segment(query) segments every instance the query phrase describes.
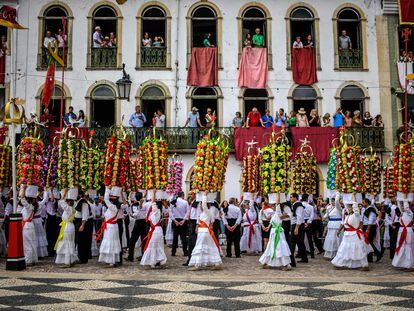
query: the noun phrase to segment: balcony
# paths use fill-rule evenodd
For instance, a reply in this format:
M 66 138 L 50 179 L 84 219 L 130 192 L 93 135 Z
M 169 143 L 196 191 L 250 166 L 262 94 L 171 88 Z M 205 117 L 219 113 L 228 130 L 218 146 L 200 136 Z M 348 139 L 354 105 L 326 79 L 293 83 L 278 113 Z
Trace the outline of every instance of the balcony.
M 106 69 L 104 68 L 112 69 L 117 67 L 117 47 L 109 47 L 105 48 L 91 48 L 91 68 Z
M 342 69 L 362 69 L 363 67 L 363 63 L 362 50 L 356 49 L 352 49 L 354 50 L 340 50 L 338 51 L 339 59 L 339 68 Z
M 47 69 L 49 64 L 50 53 L 46 47 L 42 47 L 41 53 L 41 57 L 39 65 L 40 70 L 41 69 Z M 62 58 L 63 60 L 63 48 L 58 48 L 58 56 Z M 65 50 L 65 68 L 67 65 L 67 59 L 68 51 L 68 47 L 66 47 Z M 56 63 L 58 67 L 62 67 L 60 65 Z
M 141 51 L 141 67 L 146 68 L 165 68 L 166 66 L 166 47 L 150 47 L 146 48 L 142 48 Z
M 384 130 L 383 128 L 371 127 L 356 127 L 354 128 L 346 128 L 346 132 L 354 137 L 355 143 L 363 149 L 371 147 L 378 150 L 385 150 Z M 354 144 L 353 140 L 350 136 L 348 139 L 348 144 Z

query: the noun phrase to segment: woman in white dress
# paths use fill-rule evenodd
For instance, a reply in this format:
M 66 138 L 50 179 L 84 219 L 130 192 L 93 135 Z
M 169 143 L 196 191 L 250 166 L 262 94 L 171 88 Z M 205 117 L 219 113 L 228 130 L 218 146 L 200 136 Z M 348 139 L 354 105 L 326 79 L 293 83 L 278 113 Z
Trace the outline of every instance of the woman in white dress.
M 43 221 L 42 216 L 46 211 L 46 205 L 49 199 L 49 198 L 48 194 L 46 189 L 43 193 L 43 198 L 41 202 L 40 200 L 38 204 L 39 208 L 36 211 L 33 217 L 33 222 L 35 229 L 37 241 L 37 249 L 38 257 L 40 258 L 47 257 L 48 255 L 48 243 L 45 229 L 43 225 Z
M 23 224 L 23 247 L 26 264 L 29 266 L 34 265 L 38 262 L 37 247 L 37 241 L 35 227 L 33 221 L 33 217 L 36 211 L 35 205 L 37 205 L 36 198 L 28 198 L 29 202 L 23 197 L 21 200 L 22 209 L 21 209 Z
M 240 248 L 242 252 L 253 253 L 258 253 L 262 251 L 262 242 L 261 229 L 258 222 L 258 214 L 254 206 L 254 202 L 251 200 L 249 206 L 247 207 L 243 216 L 243 225 L 242 223 L 243 230 L 243 234 L 240 241 Z
M 342 218 L 342 209 L 340 201 L 340 196 L 338 193 L 335 198 L 335 202 L 328 207 L 326 213 L 324 217 L 328 219 L 327 229 L 327 233 L 325 239 L 323 247 L 325 252 L 324 253 L 324 257 L 330 259 L 334 258 L 339 247 L 340 243 L 340 238 L 338 235 L 338 230 L 341 226 Z
M 286 240 L 282 226 L 282 214 L 280 204 L 277 204 L 276 209 L 270 221 L 270 227 L 271 225 L 269 240 L 265 251 L 259 260 L 263 267 L 269 266 L 272 267 L 285 267 L 286 270 L 291 270 L 290 262 L 291 264 L 290 256 L 291 254 L 289 246 Z
M 100 246 L 98 262 L 103 262 L 108 264 L 112 267 L 115 267 L 117 263 L 121 262 L 121 245 L 120 241 L 118 224 L 117 223 L 118 215 L 121 211 L 118 197 L 110 197 L 110 190 L 111 189 L 107 188 L 104 197 L 104 201 L 106 206 L 106 210 L 104 216 L 105 218 L 100 229 L 96 235 L 96 239 L 98 242 L 103 232 L 103 238 Z
M 390 246 L 390 229 L 389 231 L 390 225 L 391 227 L 393 223 L 392 212 L 391 202 L 388 198 L 384 200 L 385 208 L 384 227 L 383 246 L 385 248 L 389 248 Z
M 413 221 L 413 211 L 409 208 L 409 203 L 405 201 L 403 204 L 403 212 L 400 218 L 400 226 L 398 234 L 397 242 L 397 246 L 394 257 L 392 263 L 393 267 L 402 268 L 412 271 L 414 268 L 414 244 L 413 227 L 412 229 Z
M 75 228 L 73 222 L 75 214 L 74 204 L 73 200 L 66 200 L 67 189 L 62 198 L 59 202 L 60 207 L 63 209 L 62 220 L 60 224 L 61 229 L 57 240 L 54 248 L 56 251 L 56 257 L 55 264 L 62 264 L 69 267 L 75 263 L 78 259 L 77 253 L 75 247 Z
M 144 253 L 141 260 L 140 265 L 145 266 L 149 266 L 152 268 L 163 266 L 166 264 L 167 260 L 164 249 L 164 238 L 163 231 L 161 226 L 162 210 L 162 206 L 161 202 L 156 203 L 153 196 L 148 213 L 148 219 L 150 223 L 150 229 L 147 235 L 144 239 Z
M 352 206 L 349 207 L 349 215 L 345 216 L 344 233 L 343 238 L 336 255 L 331 262 L 336 268 L 348 268 L 353 269 L 360 268 L 363 270 L 369 270 L 367 257 L 368 253 L 372 252 L 373 250 L 366 237 L 360 228 L 361 217 L 357 202 L 354 202 Z
M 198 219 L 197 233 L 197 237 L 196 244 L 192 252 L 190 260 L 188 266 L 193 270 L 197 270 L 201 268 L 206 267 L 218 268 L 222 263 L 220 254 L 221 252 L 220 247 L 218 241 L 215 236 L 213 230 L 213 223 L 215 219 L 215 210 L 214 212 L 215 207 L 212 204 L 210 209 L 208 208 L 207 203 L 207 199 L 204 194 L 202 201 L 201 208 L 201 212 Z

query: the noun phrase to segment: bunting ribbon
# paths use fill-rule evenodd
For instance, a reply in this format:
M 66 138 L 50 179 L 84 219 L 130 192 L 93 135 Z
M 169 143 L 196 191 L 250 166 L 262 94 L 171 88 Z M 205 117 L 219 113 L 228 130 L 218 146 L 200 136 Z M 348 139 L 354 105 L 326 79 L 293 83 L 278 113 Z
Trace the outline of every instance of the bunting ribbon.
M 143 244 L 144 246 L 144 242 L 145 242 L 144 251 L 145 252 L 148 247 L 154 231 L 157 226 L 160 227 L 161 225 L 159 221 L 156 225 L 155 225 L 151 223 L 149 232 L 148 232 L 147 236 L 143 239 L 141 243 L 141 248 Z
M 365 242 L 367 245 L 370 244 L 367 233 L 362 231 L 361 229 L 357 229 L 350 225 L 347 220 L 346 225 L 349 226 L 345 228 L 345 231 L 352 232 L 356 232 L 359 239 L 362 240 L 362 236 L 363 237 Z
M 72 208 L 72 213 L 69 218 L 67 222 L 66 221 L 62 219 L 59 226 L 60 226 L 60 230 L 59 235 L 57 239 L 55 244 L 54 249 L 56 251 L 58 247 L 58 245 L 63 238 L 64 233 L 66 226 L 67 223 L 74 223 L 73 222 L 75 215 L 76 210 Z
M 250 219 L 248 212 L 247 210 L 246 215 L 247 221 L 250 223 L 247 225 L 242 226 L 245 227 L 249 227 L 248 245 L 249 248 L 251 248 L 251 244 L 252 236 L 255 234 L 254 229 L 254 225 L 257 224 L 257 221 L 251 222 Z
M 395 251 L 396 254 L 398 254 L 398 253 L 402 247 L 406 240 L 407 236 L 407 228 L 412 226 L 413 223 L 411 222 L 407 225 L 405 225 L 401 217 L 400 221 L 401 225 L 400 228 L 402 228 L 402 230 L 398 244 L 398 246 Z
M 97 242 L 100 239 L 107 227 L 107 224 L 116 224 L 116 221 L 118 216 L 119 210 L 118 210 L 114 217 L 111 218 L 107 220 L 105 219 L 102 224 L 101 227 L 96 234 L 95 239 Z
M 216 246 L 220 253 L 220 248 L 219 243 L 216 237 L 212 228 L 212 225 L 208 226 L 205 222 L 200 220 L 199 224 L 199 228 L 207 228 L 209 231 L 209 233 L 213 240 Z
M 283 231 L 282 225 L 281 224 L 277 224 L 272 221 L 271 223 L 272 227 L 272 231 L 273 229 L 275 233 L 274 242 L 274 248 L 273 252 L 272 259 L 275 259 L 276 255 L 277 246 L 280 240 L 280 236 Z

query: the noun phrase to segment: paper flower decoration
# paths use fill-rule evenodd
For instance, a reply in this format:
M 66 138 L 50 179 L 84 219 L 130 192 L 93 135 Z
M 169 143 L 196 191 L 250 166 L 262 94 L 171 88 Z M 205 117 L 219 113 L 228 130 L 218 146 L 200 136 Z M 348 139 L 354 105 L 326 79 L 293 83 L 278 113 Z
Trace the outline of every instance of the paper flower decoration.
M 412 149 L 412 144 L 402 143 L 394 146 L 394 172 L 395 176 L 394 181 L 394 187 L 393 185 L 394 190 L 407 194 L 412 190 L 411 187 L 411 180 L 413 179 L 412 175 L 412 156 L 413 158 Z
M 259 183 L 260 179 L 260 167 L 259 163 L 260 163 L 258 155 L 248 155 L 243 158 L 242 186 L 242 191 L 244 192 L 255 193 L 260 191 L 260 187 Z
M 364 193 L 369 194 L 379 194 L 381 191 L 381 162 L 379 156 L 369 156 L 362 158 L 362 168 L 363 166 L 362 175 L 362 188 Z
M 72 188 L 79 186 L 80 174 L 81 152 L 82 152 L 83 144 L 82 140 L 74 137 L 67 137 L 62 136 L 60 139 L 59 146 L 58 171 L 59 185 L 59 189 Z
M 383 168 L 383 197 L 386 198 L 393 198 L 396 196 L 396 192 L 393 187 L 394 181 L 394 167 L 392 166 L 388 166 Z
M 57 185 L 59 153 L 59 147 L 52 144 L 47 147 L 43 157 L 43 175 L 42 186 L 44 187 L 51 188 L 49 187 L 55 188 Z
M 317 167 L 317 160 L 315 156 L 312 152 L 300 152 L 296 154 L 294 161 L 292 165 L 292 191 L 298 194 L 311 194 L 316 195 Z
M 11 178 L 11 163 L 12 159 L 11 152 L 11 147 L 5 144 L 0 144 L 0 188 L 10 186 Z
M 99 190 L 102 184 L 103 168 L 104 157 L 102 152 L 96 148 L 90 147 L 82 149 L 81 155 L 80 178 L 80 186 L 84 191 L 89 190 Z
M 359 147 L 350 147 L 346 144 L 337 148 L 337 171 L 336 175 L 337 179 L 337 190 L 339 190 L 343 193 L 358 193 L 362 191 L 361 177 L 362 167 L 360 156 L 360 151 Z
M 178 161 L 174 159 L 168 163 L 168 178 L 167 193 L 171 195 L 176 195 L 180 192 L 182 191 L 182 184 L 183 172 L 184 164 L 182 161 Z
M 164 140 L 153 137 L 147 137 L 143 142 L 142 147 L 144 163 L 145 171 L 144 169 L 145 187 L 147 191 L 152 189 L 159 190 L 166 190 L 168 182 L 168 146 Z
M 26 137 L 22 139 L 21 143 L 18 148 L 17 170 L 18 182 L 18 186 L 23 185 L 31 185 L 41 187 L 43 177 L 42 160 L 44 144 L 40 139 L 31 137 Z
M 331 148 L 330 152 L 330 156 L 328 164 L 327 177 L 326 183 L 327 189 L 332 190 L 333 190 L 337 189 L 335 183 L 336 174 L 337 170 L 337 152 L 336 148 Z
M 105 157 L 104 176 L 104 182 L 105 186 L 115 186 L 119 187 L 126 188 L 129 177 L 129 167 L 130 151 L 131 147 L 129 141 L 116 137 L 118 136 L 113 135 L 107 140 Z

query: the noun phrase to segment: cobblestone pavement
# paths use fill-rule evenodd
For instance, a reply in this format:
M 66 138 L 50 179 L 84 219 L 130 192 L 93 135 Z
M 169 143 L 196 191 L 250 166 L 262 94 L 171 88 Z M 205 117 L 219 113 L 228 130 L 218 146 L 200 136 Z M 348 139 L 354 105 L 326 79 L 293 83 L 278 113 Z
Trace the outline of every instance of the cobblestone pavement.
M 391 267 L 389 259 L 385 258 L 379 263 L 371 265 L 371 271 L 335 270 L 330 263 L 319 256 L 308 264 L 301 264 L 295 269 L 288 271 L 262 269 L 258 263 L 258 256 L 244 256 L 240 259 L 225 258 L 222 271 L 190 271 L 181 265 L 185 260 L 184 256 L 168 257 L 168 268 L 153 270 L 141 268 L 138 262 L 130 263 L 126 261 L 122 267 L 109 268 L 93 259 L 90 263 L 67 269 L 56 266 L 51 259 L 41 260 L 38 265 L 28 268 L 23 272 L 0 271 L 0 309 L 19 310 L 182 310 L 245 310 L 249 309 L 276 310 L 296 310 L 300 309 L 319 310 L 412 310 L 414 305 L 414 273 L 396 270 Z M 4 268 L 5 263 L 3 258 L 0 262 Z

